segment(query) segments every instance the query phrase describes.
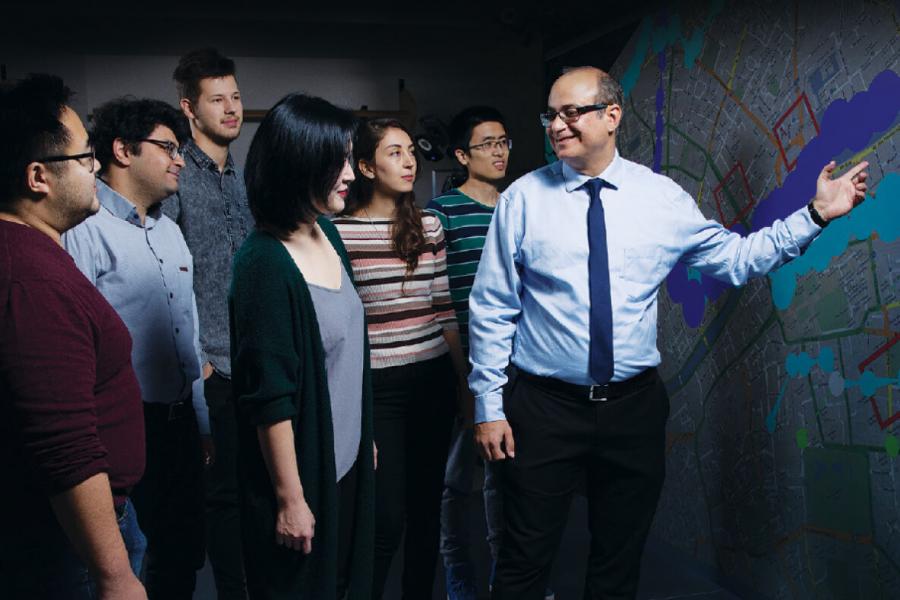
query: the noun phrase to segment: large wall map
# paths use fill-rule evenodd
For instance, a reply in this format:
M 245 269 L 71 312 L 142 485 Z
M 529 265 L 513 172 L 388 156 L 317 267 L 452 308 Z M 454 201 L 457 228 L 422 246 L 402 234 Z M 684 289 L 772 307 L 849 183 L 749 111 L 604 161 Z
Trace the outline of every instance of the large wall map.
M 625 117 L 619 140 L 620 153 L 673 178 L 695 197 L 703 213 L 736 231 L 752 232 L 790 214 L 814 195 L 817 172 L 832 158 L 844 169 L 864 159 L 870 162 L 870 195 L 856 211 L 830 225 L 797 260 L 742 288 L 731 288 L 680 264 L 662 287 L 660 299 L 660 347 L 663 353 L 662 372 L 673 400 L 667 448 L 667 482 L 654 527 L 659 536 L 768 598 L 900 598 L 900 173 L 900 74 L 900 2 L 712 2 L 662 12 L 642 22 L 612 71 L 626 90 Z

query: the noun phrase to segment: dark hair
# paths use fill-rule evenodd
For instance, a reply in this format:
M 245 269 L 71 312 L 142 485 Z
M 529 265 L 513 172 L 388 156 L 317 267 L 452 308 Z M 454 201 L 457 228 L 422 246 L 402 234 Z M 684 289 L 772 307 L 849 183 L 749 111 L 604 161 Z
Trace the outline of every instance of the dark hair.
M 459 112 L 451 121 L 448 131 L 450 141 L 449 152 L 455 157 L 455 152 L 458 148 L 468 155 L 473 129 L 484 122 L 498 122 L 505 127 L 505 121 L 501 113 L 495 108 L 488 106 L 471 106 Z M 450 187 L 457 187 L 465 183 L 468 178 L 468 170 L 462 165 L 458 163 L 455 171 L 449 175 L 445 184 Z
M 269 111 L 259 126 L 251 142 L 245 165 L 245 181 L 249 206 L 258 227 L 271 233 L 280 239 L 285 239 L 302 223 L 310 223 L 322 213 L 316 202 L 325 202 L 340 175 L 349 152 L 356 122 L 352 112 L 336 107 L 322 98 L 295 93 L 284 97 Z
M 192 102 L 196 102 L 200 94 L 200 80 L 208 78 L 218 78 L 235 75 L 236 69 L 234 61 L 222 55 L 214 48 L 204 48 L 191 51 L 181 57 L 172 77 L 176 82 L 179 98 L 185 98 Z
M 191 136 L 189 123 L 182 112 L 165 102 L 153 99 L 139 99 L 127 96 L 109 101 L 95 109 L 92 115 L 91 139 L 94 146 L 96 157 L 100 164 L 99 174 L 105 174 L 113 158 L 113 141 L 120 138 L 134 155 L 140 155 L 141 149 L 139 141 L 148 138 L 154 129 L 161 125 L 171 129 L 180 145 L 185 143 Z
M 450 140 L 450 150 L 453 154 L 457 149 L 461 149 L 468 154 L 468 147 L 470 146 L 472 133 L 475 127 L 486 122 L 498 122 L 505 127 L 505 121 L 501 113 L 495 108 L 488 106 L 472 106 L 461 111 L 451 120 L 448 131 Z
M 354 140 L 354 169 L 356 177 L 351 186 L 343 214 L 350 214 L 367 207 L 373 197 L 375 186 L 374 181 L 362 175 L 359 171 L 358 162 L 362 160 L 374 164 L 376 148 L 389 128 L 399 129 L 407 133 L 412 140 L 412 135 L 400 121 L 390 118 L 379 118 L 364 121 L 357 130 Z M 422 221 L 421 211 L 416 204 L 413 191 L 401 195 L 396 201 L 396 216 L 391 232 L 393 249 L 407 264 L 406 273 L 408 277 L 415 269 L 426 242 Z
M 62 153 L 71 140 L 70 132 L 60 119 L 72 93 L 59 77 L 43 74 L 32 74 L 14 85 L 0 88 L 0 207 L 8 207 L 14 199 L 24 193 L 25 177 L 25 167 L 34 159 Z M 55 168 L 52 163 L 48 163 L 48 168 Z

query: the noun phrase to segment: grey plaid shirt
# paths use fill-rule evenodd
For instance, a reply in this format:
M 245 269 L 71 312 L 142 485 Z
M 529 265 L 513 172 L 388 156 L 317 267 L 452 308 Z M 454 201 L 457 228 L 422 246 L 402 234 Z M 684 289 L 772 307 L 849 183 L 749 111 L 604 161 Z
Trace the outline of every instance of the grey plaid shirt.
M 191 140 L 185 144 L 185 166 L 180 175 L 178 192 L 164 201 L 163 210 L 181 229 L 194 260 L 194 285 L 200 324 L 200 343 L 204 362 L 209 361 L 220 375 L 230 379 L 231 372 L 227 297 L 231 279 L 232 258 L 255 225 L 249 210 L 242 174 L 235 168 L 232 157 L 228 155 L 224 171 L 220 173 L 216 163 Z

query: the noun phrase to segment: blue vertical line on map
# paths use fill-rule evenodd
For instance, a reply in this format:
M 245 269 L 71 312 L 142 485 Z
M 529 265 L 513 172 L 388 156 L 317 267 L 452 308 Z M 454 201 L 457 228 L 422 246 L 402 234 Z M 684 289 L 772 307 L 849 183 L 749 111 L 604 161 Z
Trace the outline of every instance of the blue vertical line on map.
M 781 406 L 788 385 L 790 380 L 786 378 L 782 385 L 777 397 L 775 403 L 766 418 L 766 428 L 769 433 L 774 433 L 776 426 L 777 414 Z
M 663 143 L 663 137 L 665 126 L 663 112 L 665 105 L 665 89 L 664 85 L 666 64 L 665 48 L 658 53 L 658 65 L 659 73 L 658 86 L 656 94 L 656 103 L 655 138 L 653 164 L 652 170 L 657 173 L 661 172 Z

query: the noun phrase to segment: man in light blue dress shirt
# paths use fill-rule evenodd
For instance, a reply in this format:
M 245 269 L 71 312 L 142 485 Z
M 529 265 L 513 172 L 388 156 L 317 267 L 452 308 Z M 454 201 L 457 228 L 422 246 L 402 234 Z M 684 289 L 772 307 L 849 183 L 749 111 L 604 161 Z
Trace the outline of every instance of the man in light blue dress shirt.
M 143 577 L 149 598 L 192 598 L 196 573 L 204 562 L 203 493 L 203 449 L 200 436 L 209 437 L 208 411 L 204 399 L 200 364 L 197 313 L 193 290 L 193 261 L 179 227 L 159 210 L 161 201 L 177 190 L 179 173 L 184 164 L 180 146 L 190 135 L 188 123 L 179 110 L 159 100 L 119 99 L 95 109 L 91 137 L 100 167 L 97 191 L 101 211 L 65 234 L 63 243 L 80 269 L 122 317 L 133 339 L 132 359 L 144 403 L 147 458 L 144 477 L 132 492 L 138 520 L 149 542 L 143 568 Z
M 678 260 L 716 278 L 739 286 L 799 255 L 829 220 L 842 216 L 865 196 L 865 162 L 832 181 L 833 162 L 823 169 L 810 205 L 745 238 L 702 216 L 693 199 L 670 179 L 619 156 L 615 144 L 623 103 L 621 88 L 608 74 L 588 66 L 567 71 L 553 85 L 542 121 L 560 161 L 521 177 L 500 196 L 470 298 L 470 387 L 476 398 L 476 443 L 487 460 L 504 460 L 506 530 L 492 598 L 524 600 L 541 598 L 563 530 L 571 496 L 579 482 L 586 481 L 592 539 L 585 598 L 627 598 L 636 595 L 641 555 L 662 486 L 668 397 L 655 368 L 661 360 L 656 344 L 658 288 Z M 594 380 L 592 345 L 604 343 L 592 330 L 593 267 L 589 273 L 589 218 L 594 177 L 602 180 L 598 186 L 606 240 L 603 273 L 610 324 L 599 328 L 606 336 L 609 378 Z

